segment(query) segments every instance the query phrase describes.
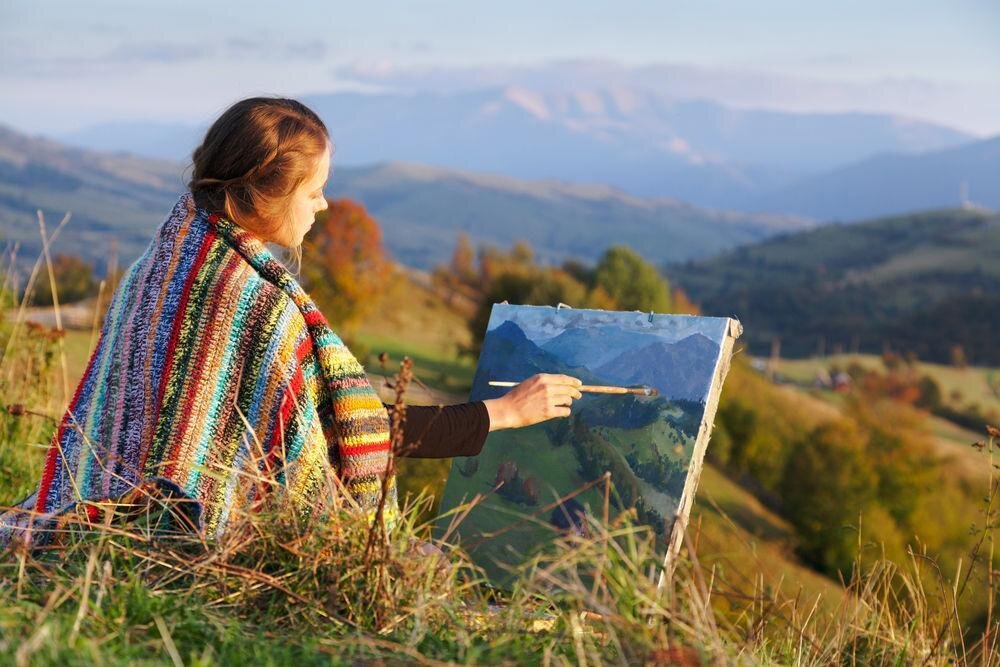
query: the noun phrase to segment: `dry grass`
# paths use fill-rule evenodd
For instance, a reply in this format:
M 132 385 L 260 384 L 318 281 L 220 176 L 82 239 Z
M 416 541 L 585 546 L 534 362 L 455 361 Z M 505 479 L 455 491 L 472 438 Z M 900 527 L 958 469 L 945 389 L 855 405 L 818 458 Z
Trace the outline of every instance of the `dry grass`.
M 518 567 L 511 590 L 497 593 L 459 546 L 430 538 L 430 527 L 422 521 L 430 497 L 413 497 L 390 535 L 346 506 L 335 504 L 326 514 L 300 518 L 277 504 L 239 515 L 223 538 L 209 544 L 183 526 L 177 499 L 149 496 L 136 507 L 113 506 L 96 525 L 77 515 L 66 516 L 54 545 L 31 553 L 13 548 L 0 559 L 0 664 L 122 664 L 140 662 L 183 664 L 402 662 L 420 664 L 482 663 L 535 664 L 996 664 L 1000 659 L 992 602 L 996 593 L 992 566 L 998 485 L 994 463 L 998 442 L 993 435 L 979 445 L 979 460 L 987 471 L 973 549 L 954 572 L 942 572 L 931 555 L 912 552 L 904 564 L 871 557 L 866 544 L 852 579 L 832 599 L 793 593 L 799 589 L 728 567 L 716 557 L 703 565 L 697 557 L 714 535 L 694 529 L 673 569 L 664 573 L 655 536 L 628 512 L 589 517 L 587 533 L 556 536 L 552 545 Z M 62 372 L 58 331 L 50 341 L 17 319 L 0 322 L 0 343 L 5 351 L 0 372 L 0 481 L 6 503 L 16 497 L 11 485 L 37 479 L 37 452 L 24 444 L 46 442 L 55 424 L 45 411 L 59 400 L 60 388 L 40 380 Z M 970 623 L 960 620 L 959 607 L 982 587 L 990 601 L 986 615 Z M 394 383 L 403 402 L 408 384 L 405 369 Z M 760 530 L 783 531 L 781 519 L 772 517 Z M 406 422 L 393 425 L 396 439 Z M 726 513 L 724 493 L 717 508 Z M 743 554 L 757 549 L 747 542 Z

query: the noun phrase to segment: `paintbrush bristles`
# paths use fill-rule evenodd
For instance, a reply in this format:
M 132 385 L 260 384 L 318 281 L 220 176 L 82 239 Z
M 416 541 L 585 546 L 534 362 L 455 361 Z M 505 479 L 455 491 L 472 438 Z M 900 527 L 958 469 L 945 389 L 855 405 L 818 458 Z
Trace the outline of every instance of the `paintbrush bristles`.
M 646 386 L 632 387 L 611 386 L 597 385 L 583 385 L 579 388 L 580 392 L 611 394 L 631 394 L 643 396 L 657 396 L 659 393 L 656 388 Z M 520 383 L 517 382 L 505 381 L 490 381 L 488 385 L 499 387 L 513 387 Z

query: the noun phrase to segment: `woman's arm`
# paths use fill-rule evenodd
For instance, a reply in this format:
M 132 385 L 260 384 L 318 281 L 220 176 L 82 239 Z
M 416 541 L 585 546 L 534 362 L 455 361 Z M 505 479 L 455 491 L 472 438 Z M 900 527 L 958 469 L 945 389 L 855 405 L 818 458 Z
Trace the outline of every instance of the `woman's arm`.
M 488 432 L 500 429 L 526 426 L 552 418 L 569 416 L 572 401 L 582 396 L 579 390 L 582 381 L 569 376 L 554 374 L 538 374 L 520 383 L 503 397 L 447 406 L 407 406 L 403 432 L 402 451 L 397 455 L 415 458 L 447 458 L 457 456 L 474 456 L 480 453 Z M 385 405 L 392 419 L 394 406 Z
M 474 456 L 479 454 L 490 429 L 490 416 L 483 400 L 454 405 L 439 406 L 406 406 L 402 446 L 397 455 L 412 458 L 448 458 L 456 456 Z M 394 406 L 386 405 L 391 421 L 395 410 Z

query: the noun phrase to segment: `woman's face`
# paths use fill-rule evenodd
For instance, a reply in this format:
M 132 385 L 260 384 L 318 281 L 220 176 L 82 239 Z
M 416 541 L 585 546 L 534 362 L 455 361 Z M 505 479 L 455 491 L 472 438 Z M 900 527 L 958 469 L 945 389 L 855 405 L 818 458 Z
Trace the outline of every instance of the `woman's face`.
M 330 167 L 330 152 L 329 147 L 316 163 L 314 172 L 303 181 L 296 189 L 290 198 L 287 222 L 280 231 L 284 238 L 274 239 L 278 243 L 287 247 L 293 247 L 301 244 L 304 237 L 314 223 L 316 214 L 328 207 L 323 188 L 325 187 Z

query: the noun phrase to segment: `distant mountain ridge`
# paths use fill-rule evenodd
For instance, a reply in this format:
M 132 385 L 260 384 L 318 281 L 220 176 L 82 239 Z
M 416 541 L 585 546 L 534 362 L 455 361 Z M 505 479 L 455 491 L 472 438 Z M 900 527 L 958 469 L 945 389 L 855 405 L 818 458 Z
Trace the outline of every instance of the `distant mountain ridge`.
M 702 257 L 734 245 L 809 226 L 813 223 L 798 217 L 705 210 L 676 200 L 638 198 L 608 186 L 570 184 L 554 181 L 527 181 L 511 177 L 455 171 L 402 162 L 354 169 L 335 167 L 326 193 L 330 196 L 349 196 L 362 202 L 381 224 L 386 245 L 399 262 L 425 270 L 449 258 L 459 232 L 468 232 L 474 241 L 508 245 L 521 238 L 530 241 L 542 261 L 558 262 L 570 256 L 593 261 L 610 243 L 627 242 L 655 262 Z M 79 253 L 103 267 L 112 235 L 118 239 L 119 262 L 128 263 L 140 254 L 184 188 L 182 164 L 75 148 L 0 127 L 0 218 L 3 241 L 20 242 L 19 256 L 31 262 L 41 248 L 34 211 L 40 207 L 51 220 L 70 210 L 74 216 L 53 249 Z
M 749 198 L 744 204 L 745 209 L 765 211 L 784 211 L 824 220 L 855 220 L 930 209 L 952 207 L 960 203 L 964 197 L 972 204 L 1000 211 L 1000 136 L 945 149 L 914 154 L 888 153 L 876 155 L 833 171 L 805 178 L 767 194 Z
M 30 137 L 0 124 L 0 243 L 17 243 L 19 260 L 32 262 L 42 248 L 35 211 L 41 209 L 47 218 L 50 233 L 67 210 L 73 215 L 53 247 L 53 252 L 68 251 L 95 261 L 100 273 L 109 254 L 112 235 L 116 240 L 119 261 L 130 262 L 140 254 L 184 188 L 179 165 L 161 160 L 75 148 L 41 137 Z
M 651 88 L 618 86 L 562 90 L 520 86 L 499 86 L 449 92 L 373 93 L 342 92 L 301 96 L 303 101 L 318 112 L 330 129 L 337 150 L 334 163 L 349 166 L 396 161 L 416 162 L 465 171 L 497 172 L 524 179 L 555 178 L 568 181 L 606 183 L 639 196 L 672 197 L 710 208 L 741 208 L 747 198 L 792 185 L 795 181 L 887 152 L 912 153 L 942 149 L 965 143 L 973 137 L 945 126 L 884 114 L 862 113 L 799 113 L 730 107 L 707 99 L 678 99 Z M 187 158 L 205 128 L 197 125 L 129 122 L 106 123 L 61 137 L 69 142 L 105 150 L 129 150 L 176 160 Z
M 458 234 L 466 231 L 475 241 L 507 246 L 518 240 L 526 240 L 534 247 L 538 260 L 558 263 L 571 256 L 593 262 L 612 243 L 626 243 L 653 261 L 677 261 L 694 256 L 707 257 L 725 248 L 782 233 L 812 227 L 812 221 L 800 217 L 707 210 L 677 200 L 635 197 L 610 186 L 570 184 L 554 181 L 528 181 L 500 175 L 471 173 L 422 165 L 395 163 L 355 169 L 335 168 L 327 193 L 334 196 L 347 196 L 364 203 L 379 220 L 390 249 L 404 263 L 426 269 L 449 258 Z

